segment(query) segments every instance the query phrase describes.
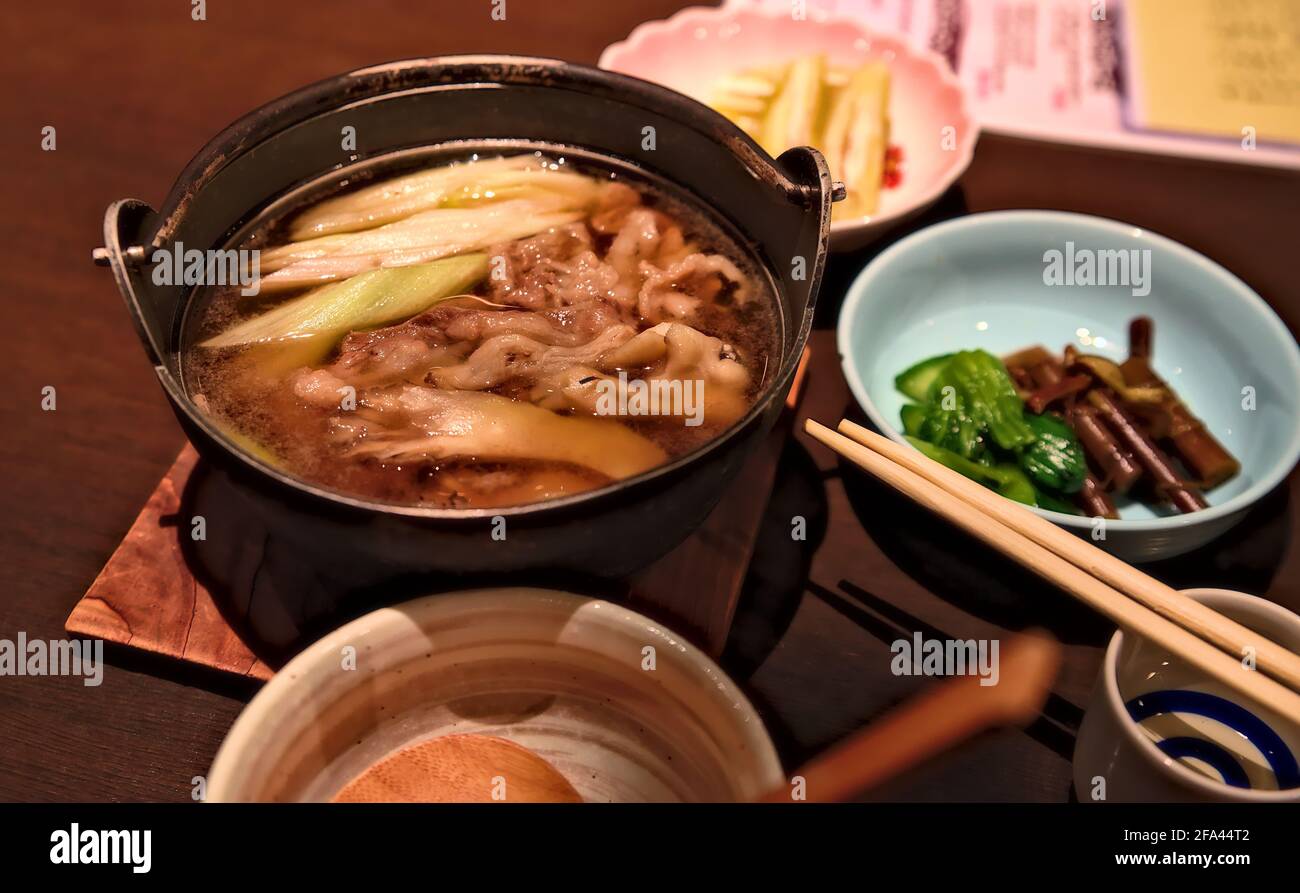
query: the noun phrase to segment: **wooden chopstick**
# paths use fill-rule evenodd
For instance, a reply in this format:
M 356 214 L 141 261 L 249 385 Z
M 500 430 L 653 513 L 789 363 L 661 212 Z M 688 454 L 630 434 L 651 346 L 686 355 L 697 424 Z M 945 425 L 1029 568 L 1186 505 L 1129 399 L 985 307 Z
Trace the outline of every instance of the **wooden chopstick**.
M 1101 612 L 1122 627 L 1149 640 L 1242 695 L 1272 709 L 1290 721 L 1300 724 L 1300 694 L 1259 672 L 1255 672 L 1197 636 L 1004 524 L 998 516 L 980 509 L 891 458 L 809 419 L 805 427 L 810 435 L 896 489 Z
M 916 473 L 1120 591 L 1240 660 L 1253 653 L 1256 668 L 1300 692 L 1300 656 L 1253 630 L 1167 586 L 1120 559 L 992 491 L 912 449 L 844 419 L 839 426 L 839 432 Z

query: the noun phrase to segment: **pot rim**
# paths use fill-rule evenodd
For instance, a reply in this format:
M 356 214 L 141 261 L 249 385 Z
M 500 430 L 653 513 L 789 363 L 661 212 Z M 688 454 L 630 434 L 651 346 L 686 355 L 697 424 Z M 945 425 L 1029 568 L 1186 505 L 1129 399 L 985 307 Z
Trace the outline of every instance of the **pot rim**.
M 696 131 L 723 142 L 758 179 L 773 183 L 796 201 L 816 201 L 808 187 L 794 182 L 766 151 L 730 120 L 694 98 L 652 82 L 620 73 L 554 58 L 506 54 L 456 54 L 401 59 L 355 69 L 310 83 L 252 109 L 222 129 L 193 156 L 176 179 L 159 213 L 161 220 L 154 234 L 151 247 L 160 247 L 186 213 L 190 198 L 237 156 L 265 137 L 266 124 L 275 120 L 283 131 L 324 111 L 338 108 L 340 94 L 346 96 L 347 104 L 421 88 L 462 86 L 476 81 L 502 85 L 583 88 L 596 95 L 611 95 L 627 105 L 629 99 L 639 99 L 640 106 L 677 106 Z M 564 72 L 565 86 L 550 82 L 556 72 Z M 824 228 L 829 235 L 829 220 Z

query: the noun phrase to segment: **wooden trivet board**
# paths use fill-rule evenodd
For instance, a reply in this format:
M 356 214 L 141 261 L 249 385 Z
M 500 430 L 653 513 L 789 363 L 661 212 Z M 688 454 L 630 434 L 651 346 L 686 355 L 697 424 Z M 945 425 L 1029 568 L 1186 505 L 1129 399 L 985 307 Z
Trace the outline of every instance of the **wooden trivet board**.
M 191 571 L 178 536 L 189 528 L 177 520 L 183 491 L 201 460 L 188 443 L 148 500 L 124 538 L 64 624 L 69 633 L 123 645 L 263 681 L 275 673 L 223 618 L 214 594 Z M 677 628 L 715 656 L 722 652 L 777 468 L 802 391 L 809 355 L 805 350 L 781 420 L 747 462 L 723 498 L 701 527 L 673 551 L 628 581 L 629 603 Z

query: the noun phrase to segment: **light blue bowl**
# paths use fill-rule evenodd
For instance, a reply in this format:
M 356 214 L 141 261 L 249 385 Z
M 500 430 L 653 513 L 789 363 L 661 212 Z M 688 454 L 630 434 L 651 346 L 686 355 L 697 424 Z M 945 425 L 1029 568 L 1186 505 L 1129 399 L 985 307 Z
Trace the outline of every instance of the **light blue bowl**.
M 894 376 L 923 358 L 960 349 L 983 348 L 999 356 L 1036 343 L 1058 352 L 1067 344 L 1120 360 L 1127 354 L 1127 327 L 1132 316 L 1147 315 L 1154 321 L 1153 365 L 1243 466 L 1240 475 L 1208 493 L 1209 509 L 1181 516 L 1135 502 L 1120 504 L 1121 520 L 1106 522 L 1102 546 L 1133 562 L 1175 556 L 1207 543 L 1238 522 L 1250 506 L 1282 481 L 1300 458 L 1300 354 L 1294 337 L 1260 297 L 1226 270 L 1183 245 L 1131 225 L 1083 215 L 1033 210 L 975 214 L 932 226 L 901 240 L 875 258 L 851 285 L 838 322 L 838 347 L 847 384 L 874 424 L 890 438 L 903 443 L 898 412 L 906 400 L 894 387 Z M 1132 267 L 1125 284 L 1046 284 L 1047 252 L 1068 252 L 1068 242 L 1078 251 L 1138 250 L 1141 266 Z M 1038 514 L 1084 535 L 1093 531 L 1093 520 L 1034 508 Z M 1121 266 L 1110 266 L 1107 280 L 1123 279 Z

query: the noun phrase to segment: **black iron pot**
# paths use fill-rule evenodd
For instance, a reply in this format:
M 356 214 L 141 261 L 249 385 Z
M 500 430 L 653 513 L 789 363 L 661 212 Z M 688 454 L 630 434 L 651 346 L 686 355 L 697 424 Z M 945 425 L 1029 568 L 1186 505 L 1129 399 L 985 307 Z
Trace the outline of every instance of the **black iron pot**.
M 824 160 L 812 148 L 791 149 L 775 162 L 723 117 L 678 93 L 629 77 L 553 60 L 500 56 L 413 59 L 348 73 L 297 91 L 238 120 L 205 147 L 176 181 L 160 212 L 132 199 L 109 207 L 98 261 L 109 264 L 177 417 L 200 454 L 235 482 L 269 530 L 310 554 L 368 562 L 390 572 L 450 571 L 467 573 L 551 569 L 615 576 L 644 565 L 670 549 L 703 520 L 754 445 L 778 415 L 807 338 L 826 254 L 832 185 Z M 780 302 L 780 365 L 747 417 L 705 447 L 645 474 L 578 496 L 509 509 L 443 510 L 382 504 L 313 486 L 244 452 L 190 400 L 184 389 L 179 355 L 184 311 L 193 294 L 187 286 L 159 286 L 149 274 L 155 249 L 225 247 L 265 209 L 326 179 L 366 173 L 429 146 L 480 144 L 536 147 L 588 156 L 666 184 L 728 222 L 770 275 Z M 358 151 L 350 154 L 339 149 L 344 126 L 356 128 Z

